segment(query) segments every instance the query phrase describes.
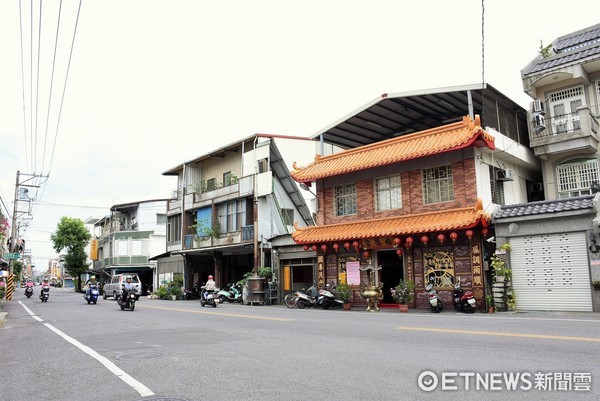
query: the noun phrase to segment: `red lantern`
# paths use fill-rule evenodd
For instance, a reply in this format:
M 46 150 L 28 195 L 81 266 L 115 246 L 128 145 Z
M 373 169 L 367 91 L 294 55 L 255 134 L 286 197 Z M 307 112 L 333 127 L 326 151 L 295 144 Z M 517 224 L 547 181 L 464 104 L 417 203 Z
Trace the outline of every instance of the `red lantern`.
M 318 248 L 317 245 L 312 245 L 312 250 L 316 252 Z
M 458 238 L 458 234 L 455 232 L 451 232 L 449 235 L 453 242 L 454 244 L 457 238 Z
M 403 250 L 401 249 L 397 249 L 396 252 L 398 256 L 402 256 L 403 254 Z
M 411 238 L 410 236 L 405 239 L 405 247 L 409 248 L 410 247 L 412 246 L 413 242 L 414 241 L 412 237 Z
M 327 246 L 326 244 L 322 244 L 321 246 L 321 250 L 324 252 L 328 251 L 327 250 Z
M 364 251 L 363 254 L 364 258 L 369 258 L 370 254 L 369 251 Z
M 308 251 L 309 250 L 309 246 L 308 245 L 304 245 L 304 248 L 303 246 L 304 251 Z
M 394 238 L 393 242 L 396 247 L 400 246 L 402 241 L 401 242 L 401 238 L 397 237 L 395 238 Z
M 481 234 L 485 237 L 487 237 L 488 231 L 488 229 L 486 228 L 482 228 L 481 230 Z
M 352 244 L 353 247 L 355 248 L 359 248 L 359 244 L 360 245 L 358 241 L 354 241 Z
M 471 230 L 469 229 L 465 231 L 465 234 L 469 240 L 470 241 L 473 236 L 474 232 Z
M 333 247 L 334 250 L 337 254 L 337 252 L 339 249 L 339 244 L 335 243 L 334 242 Z
M 421 242 L 425 245 L 427 245 L 429 241 L 429 236 L 427 235 L 423 235 L 421 238 Z
M 348 251 L 350 248 L 351 244 L 349 242 L 345 242 L 343 246 L 344 246 L 344 248 Z
M 442 245 L 445 240 L 445 234 L 441 233 L 437 235 L 437 238 Z

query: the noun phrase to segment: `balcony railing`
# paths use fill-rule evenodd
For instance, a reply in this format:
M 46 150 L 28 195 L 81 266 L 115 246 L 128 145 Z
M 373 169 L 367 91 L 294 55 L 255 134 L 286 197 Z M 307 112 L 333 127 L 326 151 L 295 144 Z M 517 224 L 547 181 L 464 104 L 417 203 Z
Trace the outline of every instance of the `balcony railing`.
M 544 119 L 534 116 L 532 124 L 531 146 L 534 150 L 536 155 L 558 153 L 571 150 L 585 150 L 591 152 L 596 152 L 598 147 L 598 133 L 600 125 L 598 117 L 593 114 L 588 107 L 579 107 L 575 113 L 564 114 L 552 117 L 548 116 Z

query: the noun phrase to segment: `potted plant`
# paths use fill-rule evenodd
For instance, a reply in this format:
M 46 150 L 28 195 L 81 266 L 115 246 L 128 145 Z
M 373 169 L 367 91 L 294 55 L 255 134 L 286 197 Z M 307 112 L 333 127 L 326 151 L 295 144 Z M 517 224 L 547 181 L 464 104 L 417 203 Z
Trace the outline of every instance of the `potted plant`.
M 511 281 L 512 275 L 512 271 L 507 265 L 504 259 L 497 255 L 505 254 L 506 252 L 511 250 L 510 243 L 504 243 L 497 249 L 501 252 L 495 252 L 490 259 L 494 274 L 494 281 L 497 282 Z
M 183 291 L 181 287 L 177 286 L 174 286 L 170 288 L 170 293 L 173 301 L 175 301 L 179 296 L 183 295 Z
M 344 309 L 349 310 L 351 305 L 350 304 L 350 299 L 351 293 L 350 286 L 346 283 L 339 283 L 336 288 L 336 295 L 339 300 L 342 301 Z
M 494 313 L 494 300 L 493 295 L 489 294 L 485 296 L 486 305 L 488 310 L 488 313 Z
M 413 301 L 414 297 L 415 282 L 409 279 L 407 280 L 401 280 L 397 286 L 390 289 L 391 294 L 395 301 L 399 304 L 399 308 L 401 312 L 407 312 L 409 305 Z

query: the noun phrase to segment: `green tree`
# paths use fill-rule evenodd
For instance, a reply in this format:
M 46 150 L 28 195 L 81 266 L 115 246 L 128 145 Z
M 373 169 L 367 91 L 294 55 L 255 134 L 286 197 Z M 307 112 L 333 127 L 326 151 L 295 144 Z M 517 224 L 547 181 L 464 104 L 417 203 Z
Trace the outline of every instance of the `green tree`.
M 54 250 L 58 253 L 65 251 L 64 265 L 65 271 L 73 277 L 77 277 L 80 284 L 81 282 L 81 275 L 87 271 L 85 247 L 91 238 L 91 235 L 86 228 L 82 220 L 63 216 L 57 226 L 57 230 L 50 237 L 53 244 Z
M 21 261 L 15 260 L 14 263 L 13 268 L 13 272 L 16 278 L 18 279 L 21 277 L 21 273 L 23 269 L 23 264 Z

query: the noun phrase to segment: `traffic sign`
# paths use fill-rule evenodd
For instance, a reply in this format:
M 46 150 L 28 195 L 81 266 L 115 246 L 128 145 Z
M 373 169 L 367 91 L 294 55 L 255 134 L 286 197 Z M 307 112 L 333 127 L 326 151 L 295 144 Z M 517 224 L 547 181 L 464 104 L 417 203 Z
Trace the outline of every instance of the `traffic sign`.
M 21 258 L 21 254 L 18 252 L 14 253 L 6 253 L 4 254 L 4 258 L 8 259 L 17 260 Z

